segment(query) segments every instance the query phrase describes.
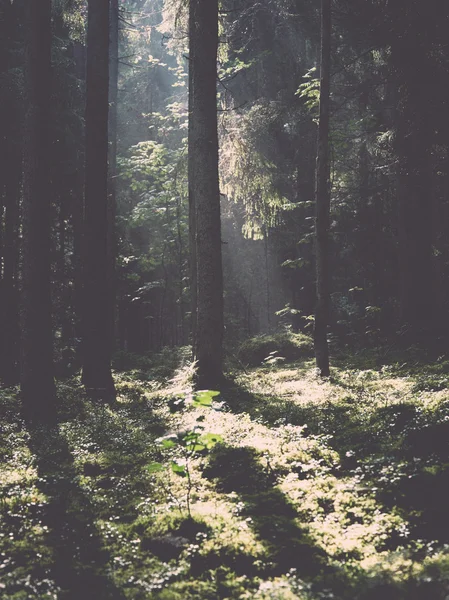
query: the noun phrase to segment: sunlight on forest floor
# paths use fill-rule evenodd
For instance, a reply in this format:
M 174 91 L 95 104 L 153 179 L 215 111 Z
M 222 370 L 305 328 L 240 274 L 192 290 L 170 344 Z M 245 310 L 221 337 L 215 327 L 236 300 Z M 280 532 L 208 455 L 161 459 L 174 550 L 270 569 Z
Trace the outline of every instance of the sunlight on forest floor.
M 143 380 L 144 369 L 115 373 L 119 397 L 114 407 L 94 406 L 85 399 L 77 379 L 59 388 L 61 406 L 58 428 L 26 427 L 19 417 L 14 390 L 0 392 L 2 464 L 0 468 L 0 597 L 4 600 L 105 598 L 182 600 L 224 598 L 298 600 L 330 599 L 391 600 L 445 599 L 449 592 L 449 520 L 446 513 L 449 487 L 449 384 L 445 363 L 409 368 L 396 365 L 367 369 L 334 367 L 329 381 L 319 380 L 310 359 L 294 363 L 270 364 L 235 374 L 211 405 L 197 406 L 184 402 L 193 368 L 187 363 L 170 382 Z M 194 447 L 184 443 L 193 432 L 208 439 L 219 433 L 219 443 Z

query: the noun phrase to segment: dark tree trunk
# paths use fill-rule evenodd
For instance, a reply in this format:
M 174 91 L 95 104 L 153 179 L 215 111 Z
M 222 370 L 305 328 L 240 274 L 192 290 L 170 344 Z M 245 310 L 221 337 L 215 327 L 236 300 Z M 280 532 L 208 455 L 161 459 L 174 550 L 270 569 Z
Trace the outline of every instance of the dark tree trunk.
M 73 195 L 71 201 L 72 229 L 73 233 L 73 257 L 72 261 L 73 279 L 74 335 L 75 333 L 76 363 L 78 366 L 82 364 L 82 357 L 81 346 L 79 342 L 82 338 L 83 300 L 83 209 L 85 178 L 85 159 L 84 148 L 79 148 L 75 157 L 75 162 L 78 167 L 73 174 Z M 85 96 L 86 62 L 86 50 L 85 46 L 79 43 L 74 43 L 73 48 L 73 53 L 75 74 L 79 82 L 80 90 L 80 95 L 84 100 Z M 81 126 L 80 136 L 83 137 L 85 127 Z
M 194 208 L 196 236 L 197 296 L 195 355 L 197 362 L 197 387 L 202 388 L 214 388 L 220 385 L 222 377 L 223 311 L 223 276 L 222 271 L 220 201 L 218 169 L 217 97 L 216 90 L 218 34 L 218 0 L 191 0 L 190 27 L 190 99 L 189 122 L 190 192 Z
M 433 78 L 432 66 L 428 55 L 429 39 L 432 30 L 426 20 L 427 8 L 411 2 L 404 12 L 398 5 L 393 15 L 394 35 L 391 50 L 392 75 L 397 86 L 399 100 L 396 113 L 396 125 L 395 148 L 398 159 L 397 174 L 397 193 L 399 213 L 398 227 L 399 247 L 399 270 L 401 321 L 406 330 L 407 343 L 413 342 L 426 343 L 433 340 L 436 311 L 433 276 L 432 221 L 433 198 L 432 161 L 433 132 L 429 110 L 429 99 L 432 93 Z
M 19 205 L 22 171 L 22 150 L 21 121 L 23 108 L 19 95 L 11 81 L 10 74 L 18 64 L 14 50 L 18 34 L 18 24 L 15 13 L 15 8 L 10 2 L 3 0 L 0 3 L 0 72 L 4 84 L 0 93 L 3 108 L 0 117 L 0 152 L 2 168 L 0 178 L 0 377 L 5 385 L 16 385 L 19 381 L 19 341 L 20 337 L 19 324 L 18 271 L 19 247 Z
M 17 142 L 11 141 L 5 171 L 6 178 L 5 187 L 5 207 L 4 246 L 3 259 L 4 265 L 2 287 L 2 320 L 0 370 L 0 377 L 6 385 L 16 385 L 19 381 L 19 341 L 20 337 L 19 322 L 18 266 L 19 262 L 19 204 L 22 173 L 22 157 Z
M 86 144 L 85 189 L 83 269 L 84 280 L 83 301 L 83 369 L 82 380 L 88 394 L 93 398 L 105 401 L 113 401 L 115 397 L 115 390 L 111 372 L 110 315 L 111 292 L 109 277 L 110 270 L 108 256 L 108 127 L 109 41 L 109 0 L 89 0 L 88 8 L 86 103 Z
M 316 364 L 322 376 L 329 376 L 329 356 L 327 338 L 327 330 L 329 318 L 330 297 L 329 248 L 330 194 L 329 134 L 330 69 L 331 55 L 331 0 L 322 0 L 321 7 L 321 54 L 320 109 L 318 137 L 316 184 L 316 220 L 315 224 L 316 246 L 316 292 L 317 296 L 315 314 L 314 341 L 315 348 Z
M 51 241 L 50 218 L 50 159 L 51 85 L 52 81 L 51 58 L 51 0 L 42 0 L 38 2 L 29 1 L 27 7 L 27 109 L 25 131 L 23 221 L 22 320 L 22 343 L 21 390 L 25 414 L 29 417 L 47 419 L 53 415 L 55 388 L 53 376 L 53 362 L 50 278 L 50 251 Z
M 111 291 L 110 314 L 110 329 L 111 351 L 115 348 L 116 310 L 115 302 L 116 278 L 116 268 L 115 261 L 117 245 L 116 238 L 116 189 L 117 167 L 117 119 L 118 85 L 119 55 L 119 0 L 110 0 L 110 26 L 109 71 L 109 161 L 108 184 L 108 254 L 110 287 Z
M 189 69 L 188 73 L 189 79 L 189 125 L 188 142 L 189 146 L 188 157 L 188 192 L 189 214 L 189 266 L 190 288 L 190 304 L 191 316 L 190 321 L 192 352 L 194 358 L 196 349 L 197 309 L 197 260 L 196 237 L 196 216 L 195 205 L 194 182 L 195 160 L 193 142 L 194 144 L 194 132 L 195 122 L 193 84 L 193 72 L 194 68 L 193 59 L 195 52 L 195 46 L 197 42 L 196 23 L 195 19 L 196 3 L 194 0 L 189 3 Z

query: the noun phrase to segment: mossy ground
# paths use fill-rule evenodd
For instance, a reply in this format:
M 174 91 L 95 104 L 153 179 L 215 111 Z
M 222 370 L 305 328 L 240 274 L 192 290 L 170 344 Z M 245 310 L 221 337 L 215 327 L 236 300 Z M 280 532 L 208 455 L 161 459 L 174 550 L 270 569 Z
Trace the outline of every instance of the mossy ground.
M 0 599 L 5 600 L 59 599 L 202 600 L 218 598 L 265 599 L 445 600 L 449 594 L 449 367 L 443 360 L 427 365 L 406 359 L 389 365 L 368 352 L 355 363 L 344 357 L 335 362 L 330 380 L 322 382 L 316 375 L 313 362 L 305 357 L 300 362 L 264 361 L 263 366 L 235 372 L 213 408 L 178 405 L 174 400 L 188 393 L 191 368 L 185 366 L 172 381 L 166 382 L 169 368 L 160 363 L 124 364 L 128 371 L 116 372 L 118 399 L 113 407 L 95 406 L 86 399 L 76 378 L 59 387 L 60 407 L 57 427 L 28 426 L 21 420 L 15 390 L 0 391 Z M 198 426 L 222 436 L 224 442 L 188 457 L 181 446 L 163 449 L 156 441 L 161 436 L 189 431 Z M 190 483 L 169 469 L 171 459 L 188 460 Z M 157 462 L 168 467 L 155 470 L 150 467 Z

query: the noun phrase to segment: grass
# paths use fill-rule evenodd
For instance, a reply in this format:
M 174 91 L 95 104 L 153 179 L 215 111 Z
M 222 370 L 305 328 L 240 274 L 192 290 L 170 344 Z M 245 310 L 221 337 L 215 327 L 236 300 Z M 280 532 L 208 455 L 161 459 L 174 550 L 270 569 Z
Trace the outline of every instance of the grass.
M 340 356 L 328 381 L 318 379 L 312 360 L 304 356 L 295 362 L 262 359 L 261 366 L 236 371 L 211 407 L 176 402 L 188 394 L 192 369 L 181 351 L 184 367 L 171 380 L 174 360 L 119 357 L 127 370 L 115 372 L 118 398 L 114 407 L 95 406 L 86 398 L 76 378 L 59 387 L 60 404 L 57 427 L 30 427 L 20 419 L 16 390 L 0 390 L 0 597 L 5 600 L 57 599 L 196 600 L 216 599 L 341 600 L 443 600 L 449 595 L 449 522 L 447 506 L 449 487 L 449 396 L 445 376 L 447 364 L 443 359 L 433 364 L 394 362 L 382 364 L 377 355 L 351 361 Z M 165 447 L 157 440 L 168 434 L 183 439 L 192 430 L 221 435 L 222 443 L 190 453 L 180 443 Z M 189 479 L 173 470 L 170 465 L 188 463 Z

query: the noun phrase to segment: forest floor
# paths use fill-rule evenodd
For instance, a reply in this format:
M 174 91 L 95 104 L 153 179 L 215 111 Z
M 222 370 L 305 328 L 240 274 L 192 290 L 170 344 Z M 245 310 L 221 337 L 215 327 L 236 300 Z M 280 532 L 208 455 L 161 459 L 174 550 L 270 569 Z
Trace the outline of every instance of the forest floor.
M 58 387 L 61 401 L 57 427 L 26 426 L 20 418 L 15 390 L 0 390 L 0 592 L 1 600 L 158 599 L 162 600 L 251 599 L 445 600 L 449 595 L 449 362 L 442 360 L 429 364 L 413 361 L 400 364 L 372 352 L 335 359 L 329 381 L 318 378 L 310 357 L 291 363 L 272 353 L 259 367 L 234 370 L 220 395 L 205 393 L 193 395 L 190 389 L 191 366 L 186 362 L 170 380 L 166 353 L 158 364 L 141 358 L 139 366 L 115 373 L 118 395 L 115 406 L 96 406 L 85 398 L 77 378 Z

